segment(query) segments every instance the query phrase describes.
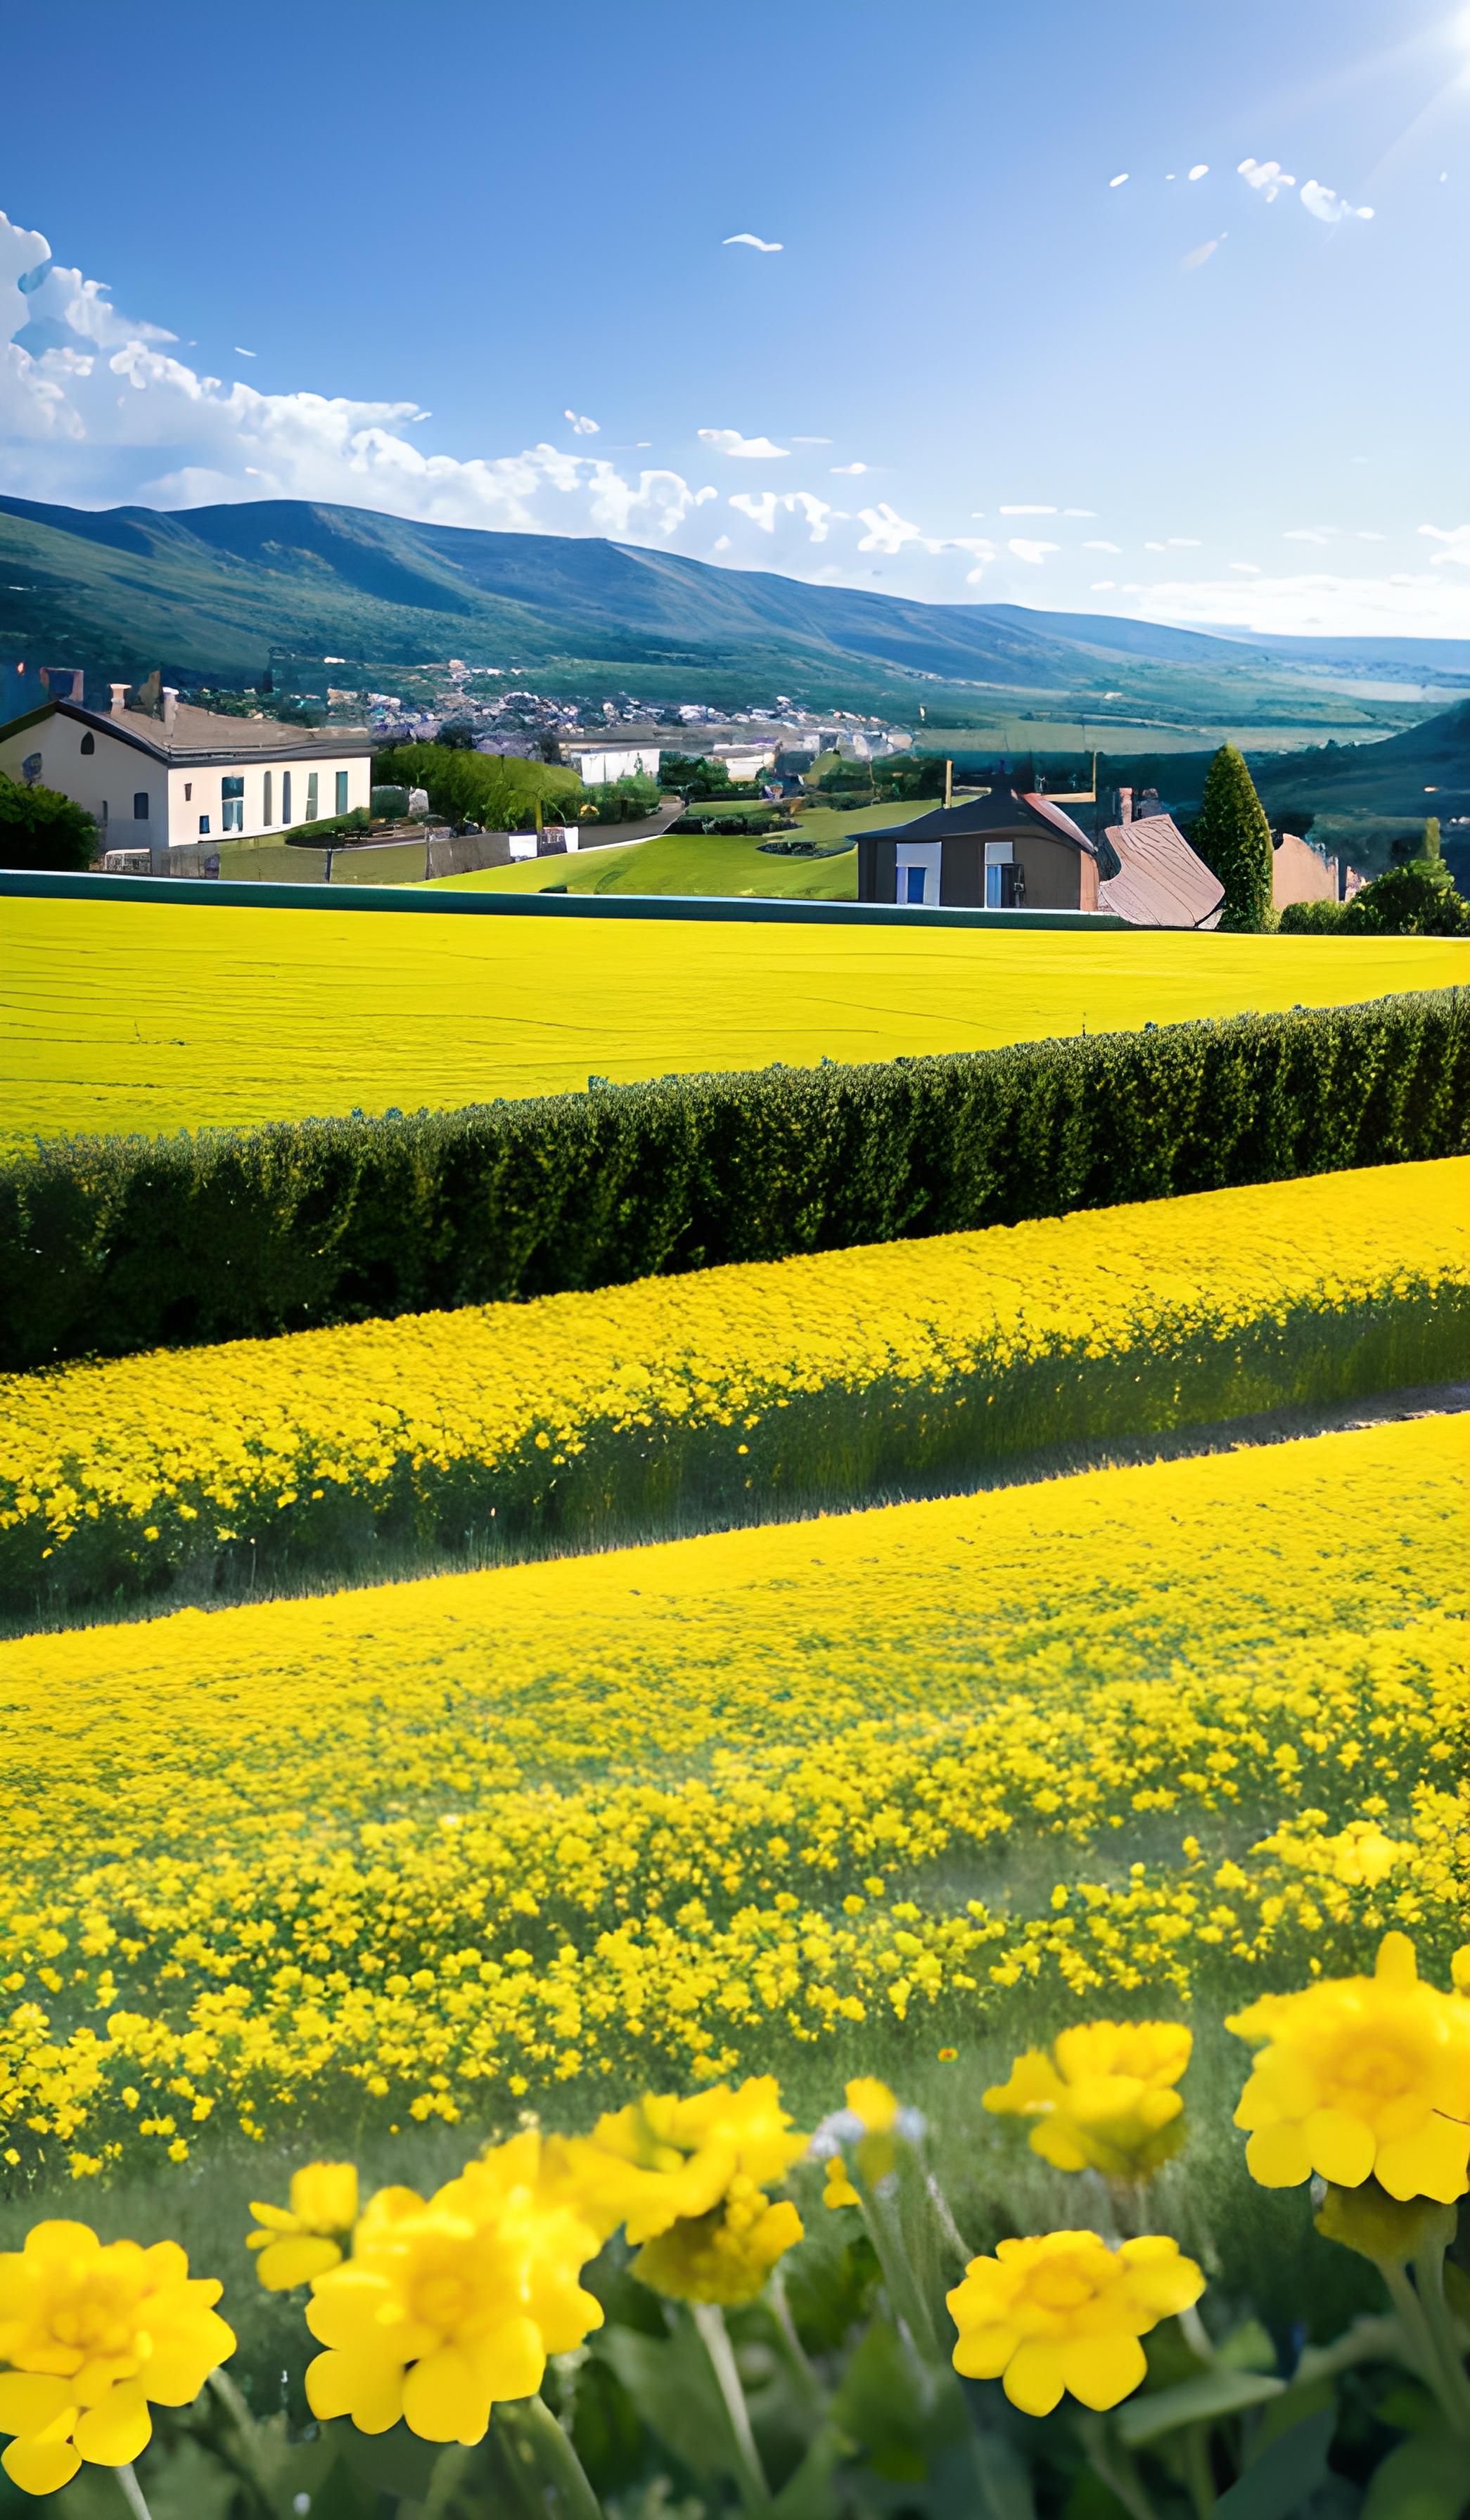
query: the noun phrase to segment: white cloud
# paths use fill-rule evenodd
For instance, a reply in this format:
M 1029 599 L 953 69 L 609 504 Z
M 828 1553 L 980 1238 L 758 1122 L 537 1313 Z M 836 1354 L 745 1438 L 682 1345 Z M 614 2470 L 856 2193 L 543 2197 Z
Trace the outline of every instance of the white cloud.
M 1007 548 L 1014 557 L 1031 564 L 1042 565 L 1047 555 L 1055 552 L 1062 547 L 1052 542 L 1032 540 L 1024 538 L 1011 538 Z
M 1324 546 L 1332 539 L 1333 529 L 1314 529 L 1300 528 L 1284 530 L 1283 539 Z
M 1388 580 L 1322 574 L 1278 577 L 1260 576 L 1247 585 L 1225 581 L 1163 584 L 1141 589 L 1145 612 L 1155 618 L 1237 625 L 1262 633 L 1343 636 L 1408 635 L 1470 636 L 1470 581 L 1439 575 L 1405 573 Z
M 739 493 L 730 495 L 729 505 L 749 518 L 767 534 L 774 533 L 777 513 L 802 514 L 808 524 L 810 542 L 819 543 L 826 539 L 829 518 L 835 513 L 828 503 L 808 492 L 797 491 L 780 494 L 768 490 L 758 494 Z
M 901 518 L 886 501 L 873 508 L 859 511 L 859 518 L 867 529 L 856 548 L 862 552 L 875 551 L 892 557 L 912 543 L 935 555 L 943 548 L 942 539 L 927 537 L 919 526 Z
M 1168 543 L 1160 540 L 1147 540 L 1144 546 L 1145 550 L 1156 553 L 1163 553 L 1169 548 Z
M 792 438 L 793 445 L 829 446 L 833 441 L 830 436 L 794 434 Z
M 1263 193 L 1267 202 L 1275 200 L 1281 188 L 1295 186 L 1295 176 L 1284 173 L 1278 161 L 1273 159 L 1259 163 L 1253 157 L 1239 162 L 1237 170 L 1256 191 Z
M 1066 518 L 1095 518 L 1096 512 L 1080 508 L 1069 507 L 1062 512 Z
M 1262 574 L 1258 564 L 1234 562 L 1227 563 L 1230 569 L 1241 574 L 1254 576 Z
M 1082 549 L 1119 556 L 1122 548 L 1110 541 L 1098 539 L 1089 539 L 1083 543 Z
M 848 464 L 829 468 L 834 475 L 855 476 L 863 474 L 870 469 L 864 462 L 854 461 Z
M 785 457 L 790 451 L 777 445 L 764 435 L 747 438 L 734 428 L 703 428 L 698 431 L 699 438 L 726 456 L 745 459 L 766 460 Z
M 1369 542 L 1384 542 L 1387 538 L 1383 533 L 1368 529 L 1359 529 L 1356 534 L 1357 539 Z
M 751 232 L 740 232 L 723 240 L 724 245 L 739 245 L 749 247 L 762 253 L 778 252 L 785 249 L 781 243 L 765 241 Z
M 1055 516 L 1058 512 L 1055 506 L 1022 504 L 1010 504 L 1000 506 L 999 513 L 1004 516 Z
M 564 418 L 572 424 L 573 432 L 577 435 L 586 435 L 599 433 L 600 426 L 596 421 L 584 415 L 578 415 L 568 407 L 564 412 Z
M 233 345 L 235 354 L 239 356 L 253 359 L 259 354 L 237 344 Z
M 721 533 L 713 543 L 712 550 L 716 553 L 724 552 L 732 548 L 731 537 L 726 533 Z
M 1433 525 L 1424 525 L 1419 528 L 1420 535 L 1440 542 L 1446 547 L 1431 556 L 1431 564 L 1436 566 L 1450 563 L 1470 566 L 1470 525 L 1446 530 Z
M 1214 238 L 1195 248 L 1181 257 L 1181 268 L 1188 270 L 1199 268 L 1215 253 L 1223 238 Z
M 1188 180 L 1192 183 L 1198 181 L 1209 173 L 1210 169 L 1208 163 L 1197 163 L 1189 169 Z
M 1129 181 L 1128 173 L 1125 172 L 1110 179 L 1109 189 L 1116 189 Z
M 1099 592 L 1116 591 L 1116 581 L 1110 580 L 1092 582 L 1090 591 Z
M 1315 218 L 1324 223 L 1334 224 L 1346 219 L 1371 220 L 1375 214 L 1372 208 L 1365 207 L 1355 208 L 1338 196 L 1331 188 L 1322 185 L 1314 179 L 1309 179 L 1302 186 L 1299 198 L 1303 206 Z

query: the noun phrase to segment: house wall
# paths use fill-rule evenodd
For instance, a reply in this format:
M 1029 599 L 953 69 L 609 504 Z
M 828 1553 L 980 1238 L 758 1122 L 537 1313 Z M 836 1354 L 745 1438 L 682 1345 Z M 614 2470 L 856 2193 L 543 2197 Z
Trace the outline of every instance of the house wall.
M 1096 865 L 1061 840 L 1054 842 L 1033 828 L 1012 832 L 992 832 L 945 840 L 942 899 L 943 906 L 985 908 L 985 848 L 987 841 L 1011 841 L 1014 865 L 1024 874 L 1024 907 L 1031 909 L 1096 909 Z
M 308 779 L 317 776 L 318 819 L 336 814 L 337 773 L 347 774 L 347 811 L 370 807 L 371 756 L 368 752 L 338 759 L 283 754 L 265 762 L 258 755 L 207 768 L 170 767 L 100 724 L 91 728 L 60 713 L 23 732 L 0 731 L 0 769 L 19 781 L 24 760 L 40 755 L 39 783 L 71 797 L 99 822 L 143 822 L 133 811 L 139 794 L 149 798 L 147 821 L 155 846 L 192 844 L 201 837 L 200 817 L 207 815 L 210 845 L 221 837 L 250 836 L 285 826 L 283 773 L 292 775 L 292 822 L 308 820 Z M 244 779 L 242 826 L 224 832 L 222 782 L 233 776 Z M 264 820 L 265 775 L 271 773 L 272 818 Z M 82 753 L 82 741 L 90 732 L 95 742 L 91 754 Z
M 1337 900 L 1339 890 L 1338 859 L 1323 860 L 1306 840 L 1289 832 L 1283 833 L 1272 854 L 1272 907 L 1278 910 L 1298 902 L 1319 899 Z

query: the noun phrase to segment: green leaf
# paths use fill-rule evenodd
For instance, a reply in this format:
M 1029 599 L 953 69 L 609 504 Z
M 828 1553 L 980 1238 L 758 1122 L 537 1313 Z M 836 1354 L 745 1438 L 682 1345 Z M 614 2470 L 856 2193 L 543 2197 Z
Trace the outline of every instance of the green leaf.
M 1260 2319 L 1248 2318 L 1231 2330 L 1217 2349 L 1217 2362 L 1228 2369 L 1275 2372 L 1277 2360 L 1275 2346 Z
M 1434 2433 L 1424 2433 L 1396 2447 L 1373 2474 L 1362 2508 L 1361 2520 L 1458 2520 L 1470 2502 L 1470 2451 L 1444 2426 Z
M 695 2330 L 680 2324 L 670 2336 L 658 2339 L 618 2325 L 605 2329 L 595 2340 L 594 2353 L 609 2363 L 650 2428 L 695 2477 L 709 2479 L 738 2475 L 739 2468 L 727 2411 Z
M 323 2439 L 334 2443 L 345 2467 L 354 2477 L 381 2491 L 420 2503 L 428 2498 L 441 2446 L 419 2439 L 402 2421 L 384 2434 L 366 2435 L 345 2418 L 323 2427 Z
M 772 2520 L 837 2520 L 842 2505 L 833 2482 L 836 2469 L 852 2449 L 847 2436 L 832 2426 L 823 2426 L 796 2470 L 772 2500 Z
M 1128 2402 L 1114 2420 L 1119 2437 L 1130 2447 L 1141 2446 L 1186 2424 L 1207 2420 L 1245 2409 L 1283 2394 L 1286 2384 L 1269 2374 L 1215 2368 L 1170 2389 Z
M 1215 2507 L 1215 2520 L 1291 2520 L 1327 2476 L 1327 2455 L 1338 2420 L 1335 2405 L 1309 2415 L 1279 2436 L 1218 2499 Z

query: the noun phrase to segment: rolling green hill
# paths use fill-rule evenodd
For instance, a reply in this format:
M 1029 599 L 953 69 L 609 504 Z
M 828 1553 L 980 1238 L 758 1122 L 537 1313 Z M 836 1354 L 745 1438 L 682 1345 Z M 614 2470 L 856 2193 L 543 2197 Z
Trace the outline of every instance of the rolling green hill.
M 1410 703 L 1356 698 L 1310 681 L 1236 639 L 1091 616 L 1034 615 L 1012 606 L 938 605 L 706 564 L 677 555 L 587 538 L 504 533 L 415 523 L 373 512 L 301 502 L 265 501 L 165 513 L 131 507 L 97 513 L 0 497 L 0 645 L 12 654 L 84 665 L 99 684 L 162 666 L 168 678 L 240 687 L 257 683 L 272 649 L 357 661 L 382 674 L 457 654 L 555 692 L 593 695 L 633 688 L 648 700 L 700 698 L 718 707 L 788 694 L 821 706 L 850 705 L 915 721 L 922 700 L 932 720 L 988 731 L 998 717 L 1036 725 L 1085 715 L 1094 742 L 1127 726 L 1139 742 L 1150 727 L 1187 730 L 1201 742 L 1225 725 L 1280 743 L 1315 731 L 1387 732 L 1421 713 Z

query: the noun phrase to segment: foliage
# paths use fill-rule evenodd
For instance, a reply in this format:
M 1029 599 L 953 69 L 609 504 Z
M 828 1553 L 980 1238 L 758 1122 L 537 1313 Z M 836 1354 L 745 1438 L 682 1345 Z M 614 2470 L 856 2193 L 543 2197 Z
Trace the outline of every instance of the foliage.
M 1335 934 L 1344 930 L 1349 904 L 1322 897 L 1286 905 L 1280 913 L 1279 929 L 1282 934 Z
M 589 787 L 586 795 L 595 809 L 595 820 L 600 826 L 644 819 L 657 812 L 663 790 L 661 781 L 633 772 L 615 781 Z
M 317 847 L 340 840 L 345 841 L 355 837 L 364 837 L 371 832 L 372 816 L 367 809 L 357 808 L 345 815 L 321 819 L 291 827 L 280 833 L 281 842 L 290 847 Z
M 48 1143 L 0 1166 L 0 1361 L 10 1367 L 528 1295 L 712 1265 L 963 1230 L 1057 1212 L 1463 1151 L 1470 1106 L 1470 998 L 1455 990 L 1313 1010 L 862 1067 L 683 1078 L 450 1112 L 301 1122 L 250 1133 Z
M 406 818 L 410 809 L 410 789 L 404 785 L 375 785 L 370 791 L 371 814 L 375 817 L 387 817 L 396 820 Z
M 769 832 L 793 828 L 789 817 L 779 805 L 767 809 L 737 814 L 704 814 L 686 811 L 671 828 L 677 835 L 708 834 L 712 835 L 754 838 Z
M 1464 1444 L 1453 1418 L 1429 1419 L 681 1543 L 29 1639 L 0 1647 L 7 1709 L 0 2156 L 31 2184 L 230 2158 L 231 2143 L 403 2135 L 429 2160 L 436 2127 L 492 2123 L 530 2092 L 564 2124 L 580 2077 L 610 2104 L 653 2072 L 829 2071 L 820 2049 L 917 2063 L 930 2041 L 960 2047 L 979 2100 L 1009 2044 L 1116 2004 L 1155 2017 L 1203 1993 L 1238 2007 L 1308 1968 L 1353 1966 L 1384 1924 L 1413 1922 L 1429 1963 L 1462 1933 L 1463 1586 Z M 1034 2160 L 1018 2124 L 1008 2187 Z
M 491 755 L 440 744 L 412 742 L 388 746 L 374 757 L 373 783 L 424 788 L 434 812 L 455 822 L 474 821 L 486 831 L 530 829 L 538 800 L 550 819 L 562 819 L 560 808 L 568 805 L 574 815 L 584 797 L 581 782 L 574 772 L 510 756 Z
M 945 761 L 937 755 L 902 752 L 879 758 L 871 764 L 873 790 L 879 798 L 897 801 L 942 800 L 945 790 Z
M 1392 867 L 1359 892 L 1347 906 L 1344 927 L 1350 933 L 1459 935 L 1470 929 L 1470 908 L 1458 893 L 1442 859 L 1425 857 L 1405 865 Z
M 1242 754 L 1234 744 L 1225 743 L 1216 752 L 1207 775 L 1200 811 L 1190 827 L 1190 842 L 1225 888 L 1220 924 L 1225 929 L 1260 930 L 1266 925 L 1271 907 L 1272 879 L 1272 847 L 1269 825 Z
M 674 1500 L 678 1525 L 863 1501 L 904 1480 L 931 1482 L 1063 1442 L 1105 1439 L 1446 1379 L 1470 1366 L 1470 1160 L 1379 1171 L 1340 1174 L 956 1236 L 643 1282 L 632 1286 L 104 1364 L 0 1382 L 0 1600 L 15 1612 L 164 1588 L 192 1568 L 221 1589 L 290 1567 L 378 1572 L 386 1547 L 406 1562 L 415 1551 L 584 1545 L 659 1528 Z M 1099 1318 L 1096 1286 L 1118 1289 Z
M 475 745 L 475 728 L 471 721 L 463 719 L 445 721 L 439 727 L 433 741 L 437 745 L 445 749 L 472 750 Z
M 0 772 L 0 864 L 7 868 L 82 873 L 94 862 L 101 844 L 95 819 L 67 795 L 42 786 L 25 786 Z

